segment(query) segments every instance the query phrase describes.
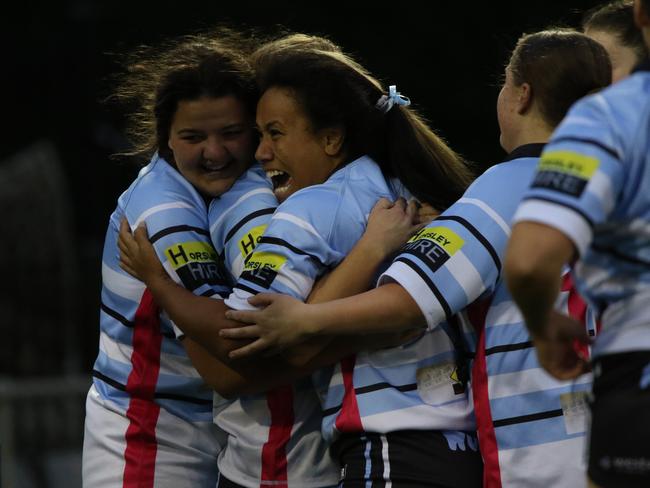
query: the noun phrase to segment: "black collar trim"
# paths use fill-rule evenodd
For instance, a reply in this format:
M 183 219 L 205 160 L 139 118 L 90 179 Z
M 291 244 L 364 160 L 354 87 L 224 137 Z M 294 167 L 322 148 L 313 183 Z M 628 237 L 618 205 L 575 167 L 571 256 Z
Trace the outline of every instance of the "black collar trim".
M 510 161 L 516 159 L 527 157 L 540 157 L 545 146 L 545 143 L 533 143 L 520 146 L 513 150 L 504 160 L 504 162 Z

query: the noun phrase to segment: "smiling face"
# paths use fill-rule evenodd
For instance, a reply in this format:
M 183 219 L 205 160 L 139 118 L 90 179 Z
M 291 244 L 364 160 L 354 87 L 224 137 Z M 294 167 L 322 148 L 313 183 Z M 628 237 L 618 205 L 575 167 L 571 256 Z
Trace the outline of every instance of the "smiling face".
M 179 102 L 171 124 L 168 144 L 173 154 L 176 167 L 183 177 L 189 181 L 203 196 L 209 198 L 218 196 L 229 190 L 236 180 L 252 163 L 255 144 L 255 138 L 251 119 L 244 104 L 234 96 L 215 97 L 204 97 L 194 100 L 184 100 Z
M 341 162 L 340 158 L 328 156 L 326 131 L 314 131 L 307 117 L 296 99 L 288 89 L 273 87 L 265 91 L 258 104 L 257 111 L 257 126 L 261 136 L 259 145 L 255 155 L 272 181 L 276 198 L 281 202 L 298 190 L 313 185 L 323 183 Z

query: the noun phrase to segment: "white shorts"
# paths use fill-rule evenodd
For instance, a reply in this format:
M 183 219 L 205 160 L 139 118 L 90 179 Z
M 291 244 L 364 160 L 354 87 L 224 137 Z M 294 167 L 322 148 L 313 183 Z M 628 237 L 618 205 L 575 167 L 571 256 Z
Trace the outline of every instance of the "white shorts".
M 82 472 L 84 488 L 133 488 L 137 487 L 166 488 L 215 488 L 218 476 L 217 458 L 225 439 L 214 423 L 191 423 L 173 415 L 152 402 L 140 401 L 140 419 L 150 419 L 144 421 L 136 419 L 133 399 L 131 400 L 130 419 L 124 411 L 112 402 L 101 397 L 93 385 L 87 396 Z

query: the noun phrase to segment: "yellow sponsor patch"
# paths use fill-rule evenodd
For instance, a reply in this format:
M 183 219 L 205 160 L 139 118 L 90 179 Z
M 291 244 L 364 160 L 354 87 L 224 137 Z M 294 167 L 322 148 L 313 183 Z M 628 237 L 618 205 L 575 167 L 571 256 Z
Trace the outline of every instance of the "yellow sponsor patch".
M 538 171 L 547 171 L 567 174 L 588 180 L 595 172 L 599 168 L 600 161 L 596 158 L 569 151 L 555 151 L 545 153 L 539 163 Z
M 448 228 L 439 226 L 440 227 L 426 227 L 419 232 L 408 241 L 409 243 L 424 239 L 434 242 L 439 246 L 450 256 L 454 254 L 463 247 L 464 241 L 460 236 Z
M 167 259 L 174 269 L 176 269 L 189 263 L 201 263 L 216 262 L 217 258 L 217 254 L 210 244 L 203 242 L 194 241 L 176 244 L 166 249 L 164 253 Z
M 267 252 L 254 252 L 243 269 L 246 271 L 253 271 L 265 268 L 278 272 L 286 262 L 287 258 L 281 255 Z
M 259 240 L 266 229 L 267 225 L 265 224 L 249 229 L 245 236 L 239 241 L 238 246 L 242 256 L 245 257 L 253 251 L 259 242 Z

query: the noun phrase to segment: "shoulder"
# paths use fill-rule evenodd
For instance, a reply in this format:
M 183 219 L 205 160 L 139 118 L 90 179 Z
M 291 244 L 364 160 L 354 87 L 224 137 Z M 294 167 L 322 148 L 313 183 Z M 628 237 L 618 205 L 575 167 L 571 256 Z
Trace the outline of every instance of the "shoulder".
M 118 204 L 131 224 L 145 219 L 150 215 L 170 212 L 179 213 L 199 211 L 207 215 L 207 208 L 205 202 L 194 188 L 168 163 L 155 155 L 151 162 L 141 170 L 137 178 L 125 192 L 119 197 Z
M 120 198 L 119 202 L 121 206 L 135 212 L 143 211 L 151 207 L 167 204 L 178 204 L 182 206 L 194 206 L 205 207 L 205 203 L 198 193 L 171 165 L 155 155 L 151 162 L 140 171 L 137 178 Z

